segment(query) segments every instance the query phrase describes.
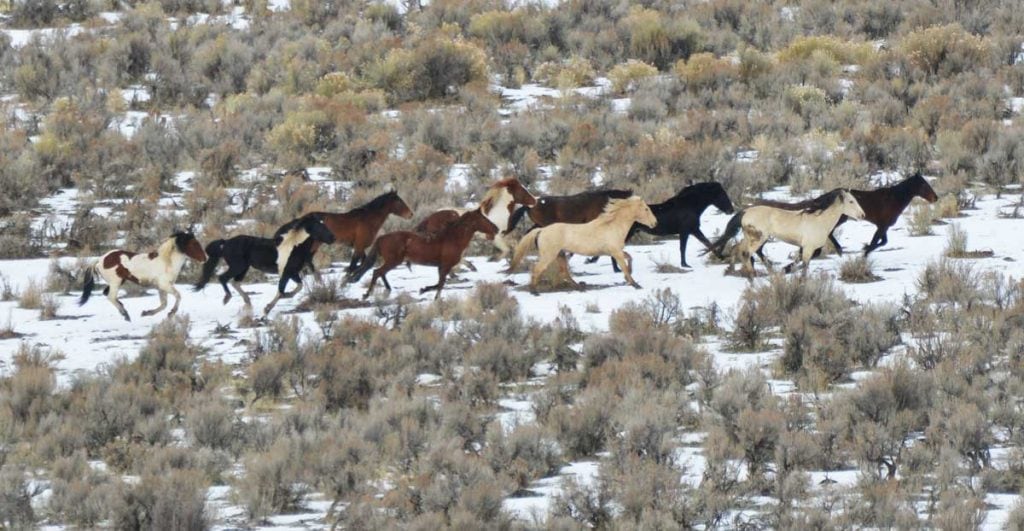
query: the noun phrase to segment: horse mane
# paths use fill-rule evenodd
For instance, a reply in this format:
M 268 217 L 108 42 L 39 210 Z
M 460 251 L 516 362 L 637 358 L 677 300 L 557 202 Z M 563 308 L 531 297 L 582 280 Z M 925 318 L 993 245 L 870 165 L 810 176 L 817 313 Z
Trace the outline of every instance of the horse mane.
M 803 213 L 812 214 L 825 210 L 832 206 L 845 190 L 844 188 L 836 188 L 818 197 L 802 202 L 806 204 L 802 210 Z
M 602 214 L 594 219 L 602 224 L 609 223 L 618 219 L 620 212 L 630 209 L 633 205 L 643 202 L 639 196 L 632 195 L 626 198 L 616 199 L 610 199 L 603 209 Z
M 688 198 L 694 195 L 707 193 L 714 190 L 723 189 L 720 183 L 713 181 L 707 181 L 693 184 L 685 187 L 679 191 L 676 195 L 672 197 L 669 201 L 677 201 Z
M 482 212 L 486 212 L 490 211 L 498 197 L 504 191 L 506 191 L 505 185 L 500 184 L 513 179 L 507 179 L 498 182 L 489 187 L 479 205 L 479 210 Z
M 169 266 L 171 263 L 171 259 L 174 249 L 179 249 L 183 253 L 185 251 L 178 246 L 178 235 L 177 233 L 167 238 L 157 249 L 156 254 L 157 256 L 153 259 L 161 259 Z
M 603 190 L 596 190 L 592 193 L 602 194 L 606 195 L 610 200 L 615 199 L 621 200 L 622 199 L 628 199 L 634 195 L 632 190 L 610 189 L 605 189 Z
M 373 210 L 381 208 L 389 201 L 398 196 L 396 191 L 392 190 L 393 191 L 386 192 L 376 197 L 365 204 L 352 210 Z

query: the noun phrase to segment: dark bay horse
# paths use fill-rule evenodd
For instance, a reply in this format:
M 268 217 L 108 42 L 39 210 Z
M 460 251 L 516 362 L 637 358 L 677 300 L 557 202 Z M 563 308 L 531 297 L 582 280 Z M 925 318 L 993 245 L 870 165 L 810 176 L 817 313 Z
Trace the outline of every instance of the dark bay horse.
M 372 244 L 379 230 L 389 215 L 395 215 L 410 220 L 414 213 L 395 191 L 390 191 L 375 198 L 364 205 L 343 213 L 313 212 L 323 218 L 324 223 L 334 236 L 334 241 L 353 246 L 353 254 L 347 272 L 355 270 L 366 256 L 365 250 Z M 313 270 L 312 257 L 318 249 L 320 242 L 313 242 L 308 265 Z
M 912 176 L 896 184 L 870 191 L 858 190 L 849 190 L 857 200 L 865 214 L 863 219 L 872 223 L 877 227 L 871 240 L 864 248 L 864 256 L 887 243 L 887 231 L 895 223 L 914 197 L 920 197 L 931 203 L 937 202 L 938 196 L 921 173 L 917 172 Z M 790 210 L 820 209 L 832 199 L 837 190 L 833 190 L 816 198 L 795 203 L 786 203 L 774 201 L 759 201 L 757 204 Z M 830 241 L 840 255 L 844 251 L 835 238 L 834 230 L 829 235 Z M 844 215 L 837 222 L 836 227 L 847 221 L 848 217 Z
M 280 298 L 287 298 L 296 294 L 302 287 L 301 269 L 311 259 L 314 243 L 332 243 L 336 240 L 318 213 L 310 213 L 287 223 L 280 228 L 274 238 L 266 238 L 243 235 L 211 242 L 206 248 L 206 253 L 210 258 L 204 265 L 201 277 L 194 287 L 195 291 L 201 291 L 212 277 L 221 257 L 227 263 L 228 269 L 219 275 L 218 279 L 225 293 L 223 300 L 225 305 L 233 296 L 227 286 L 228 280 L 243 299 L 246 307 L 251 307 L 251 301 L 239 284 L 251 267 L 266 273 L 275 273 L 280 275 L 276 297 L 265 307 L 264 314 L 268 314 Z M 298 285 L 294 291 L 285 293 L 285 288 L 290 279 Z
M 110 251 L 102 256 L 96 264 L 86 270 L 82 296 L 79 301 L 79 305 L 86 304 L 94 287 L 94 273 L 102 277 L 108 285 L 103 292 L 126 320 L 131 320 L 124 306 L 118 299 L 119 288 L 124 282 L 151 283 L 158 287 L 160 303 L 157 308 L 142 312 L 142 316 L 151 316 L 166 308 L 168 292 L 175 296 L 175 302 L 168 315 L 173 315 L 177 312 L 181 298 L 180 293 L 175 289 L 174 284 L 186 260 L 190 259 L 200 262 L 207 262 L 207 255 L 198 241 L 191 232 L 176 232 L 166 240 L 154 251 L 147 253 L 136 253 L 120 249 Z
M 639 223 L 633 225 L 626 238 L 627 243 L 638 230 L 657 236 L 679 235 L 680 263 L 682 267 L 689 268 L 686 259 L 686 248 L 688 239 L 691 234 L 708 248 L 712 245 L 700 228 L 700 217 L 709 205 L 713 205 L 720 211 L 726 214 L 731 214 L 735 211 L 733 205 L 722 185 L 716 182 L 707 182 L 690 185 L 684 188 L 671 198 L 661 203 L 648 205 L 657 219 L 657 224 L 652 228 Z M 612 265 L 616 272 L 620 270 L 613 260 Z M 596 258 L 587 261 L 593 262 Z
M 500 233 L 491 239 L 500 252 L 499 259 L 504 258 L 511 249 L 506 241 L 502 238 L 502 234 L 508 232 L 511 218 L 517 203 L 529 208 L 535 205 L 537 200 L 525 187 L 521 182 L 514 178 L 506 178 L 492 184 L 480 202 L 479 209 L 484 215 L 498 227 Z M 430 233 L 439 231 L 449 223 L 453 222 L 468 210 L 453 208 L 437 210 L 418 224 L 415 230 L 419 232 Z
M 374 243 L 368 256 L 358 268 L 346 277 L 347 282 L 357 281 L 374 265 L 379 257 L 383 258 L 383 264 L 374 270 L 370 283 L 363 298 L 369 298 L 378 278 L 382 279 L 387 291 L 392 290 L 385 274 L 405 261 L 425 265 L 438 266 L 439 283 L 421 289 L 420 294 L 433 289 L 437 291 L 435 298 L 439 298 L 448 275 L 454 266 L 459 263 L 465 250 L 474 234 L 478 231 L 490 236 L 497 234 L 499 228 L 478 209 L 474 209 L 460 216 L 458 220 L 446 226 L 439 232 L 432 234 L 424 234 L 411 231 L 397 231 L 380 236 Z
M 522 218 L 527 214 L 537 227 L 543 227 L 557 222 L 564 223 L 586 223 L 598 217 L 604 210 L 610 199 L 627 199 L 633 195 L 632 191 L 626 190 L 594 190 L 566 196 L 544 196 L 538 199 L 535 205 L 531 207 L 523 206 L 516 210 L 509 221 L 507 232 L 512 231 Z

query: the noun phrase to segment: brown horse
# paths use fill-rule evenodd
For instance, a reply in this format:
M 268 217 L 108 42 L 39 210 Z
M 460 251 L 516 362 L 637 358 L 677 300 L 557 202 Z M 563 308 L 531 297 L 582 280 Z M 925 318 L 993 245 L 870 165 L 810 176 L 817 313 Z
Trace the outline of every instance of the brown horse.
M 850 190 L 865 213 L 863 219 L 876 225 L 876 231 L 871 240 L 864 248 L 864 256 L 887 243 L 887 231 L 895 223 L 914 197 L 920 197 L 933 204 L 938 196 L 921 173 L 917 172 L 912 176 L 896 184 L 870 191 L 858 190 Z M 819 197 L 792 204 L 774 201 L 760 201 L 756 204 L 791 210 L 822 209 L 838 191 L 834 190 Z M 841 256 L 843 250 L 835 238 L 834 229 L 829 235 L 829 240 Z M 848 217 L 843 215 L 836 224 L 836 227 L 847 221 Z
M 344 243 L 353 247 L 352 259 L 346 271 L 350 273 L 355 270 L 366 257 L 366 248 L 370 246 L 387 217 L 392 214 L 407 219 L 413 217 L 413 212 L 394 190 L 378 196 L 364 205 L 344 213 L 314 212 L 322 218 L 324 223 L 334 236 L 336 242 Z M 312 257 L 321 243 L 314 241 L 308 265 L 312 270 Z
M 500 232 L 491 239 L 500 251 L 499 259 L 504 258 L 511 249 L 501 235 L 509 230 L 509 222 L 517 203 L 530 208 L 537 203 L 537 199 L 515 178 L 506 178 L 491 185 L 478 206 L 482 213 L 497 226 Z M 468 210 L 462 209 L 450 208 L 434 212 L 418 224 L 415 230 L 419 232 L 430 233 L 436 232 L 457 219 Z
M 386 277 L 386 273 L 406 261 L 423 265 L 432 265 L 438 267 L 439 280 L 437 284 L 421 288 L 420 294 L 433 289 L 437 291 L 435 298 L 439 298 L 447 277 L 454 266 L 459 263 L 465 250 L 474 234 L 478 231 L 491 236 L 497 234 L 499 228 L 477 208 L 464 214 L 455 222 L 448 225 L 436 234 L 425 234 L 409 231 L 396 231 L 381 236 L 374 243 L 367 257 L 360 266 L 346 277 L 347 282 L 358 281 L 376 262 L 379 257 L 383 257 L 383 264 L 375 270 L 363 299 L 369 298 L 378 278 L 382 279 L 386 289 L 390 291 L 391 287 Z
M 555 223 L 586 223 L 593 220 L 603 213 L 608 202 L 613 199 L 627 199 L 633 195 L 632 191 L 624 190 L 595 190 L 567 196 L 545 196 L 538 199 L 536 205 L 532 207 L 524 206 L 515 211 L 509 221 L 509 229 L 505 232 L 512 231 L 525 214 L 540 228 Z

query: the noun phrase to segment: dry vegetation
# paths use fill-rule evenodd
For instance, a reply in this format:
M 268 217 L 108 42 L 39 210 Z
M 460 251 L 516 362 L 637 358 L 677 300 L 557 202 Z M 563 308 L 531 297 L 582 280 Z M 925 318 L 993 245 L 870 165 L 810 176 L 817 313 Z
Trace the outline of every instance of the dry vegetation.
M 340 317 L 337 284 L 316 283 L 307 303 L 323 333 L 300 337 L 296 319 L 281 318 L 255 334 L 241 368 L 214 362 L 190 340 L 188 321 L 175 318 L 155 327 L 139 355 L 56 386 L 55 354 L 26 344 L 0 378 L 0 528 L 41 525 L 206 528 L 214 517 L 205 502 L 208 487 L 229 484 L 251 523 L 301 507 L 313 491 L 333 502 L 327 520 L 348 528 L 514 528 L 500 504 L 573 459 L 600 460 L 597 484 L 570 484 L 553 503 L 550 528 L 676 528 L 724 525 L 789 528 L 967 528 L 977 526 L 986 493 L 1019 493 L 1024 486 L 1024 299 L 1017 281 L 973 269 L 965 234 L 952 230 L 945 257 L 922 270 L 917 288 L 899 307 L 852 303 L 830 279 L 774 277 L 748 289 L 729 320 L 717 306 L 688 311 L 670 290 L 613 311 L 608 332 L 583 337 L 570 310 L 547 325 L 525 318 L 503 285 L 482 284 L 464 301 L 378 303 L 372 318 Z M 0 152 L 0 258 L 38 257 L 51 250 L 89 257 L 123 239 L 130 248 L 151 245 L 176 227 L 196 225 L 203 241 L 242 230 L 259 234 L 308 209 L 344 210 L 361 204 L 392 182 L 418 214 L 471 199 L 494 175 L 513 174 L 532 186 L 544 178 L 551 194 L 580 191 L 599 169 L 606 185 L 666 198 L 690 180 L 718 179 L 737 203 L 779 184 L 799 191 L 866 184 L 865 177 L 880 169 L 937 174 L 943 202 L 907 210 L 912 234 L 931 235 L 933 223 L 971 208 L 971 197 L 954 193 L 975 182 L 1000 191 L 1024 177 L 1024 126 L 1006 98 L 1024 95 L 1024 13 L 1015 2 L 846 0 L 643 2 L 568 0 L 555 7 L 476 0 L 389 3 L 299 1 L 277 14 L 261 1 L 240 2 L 250 17 L 245 30 L 218 23 L 184 23 L 197 12 L 226 17 L 233 7 L 217 0 L 6 2 L 5 27 L 24 29 L 80 24 L 83 31 L 13 44 L 0 33 Z M 773 395 L 764 371 L 718 371 L 700 341 L 716 335 L 737 352 L 782 351 L 769 372 L 798 386 L 788 397 Z M 47 282 L 16 291 L 0 277 L 0 298 L 59 319 L 59 299 L 78 279 L 55 265 Z M 543 363 L 555 368 L 530 395 L 537 422 L 502 429 L 498 399 L 536 379 Z M 507 87 L 539 82 L 563 92 L 530 112 L 508 114 L 491 82 Z M 682 436 L 702 432 L 707 471 L 696 485 L 680 483 Z M 42 199 L 68 186 L 79 189 L 78 209 L 62 222 L 33 223 Z M 851 493 L 821 495 L 809 481 L 810 471 L 860 471 Z M 328 195 L 296 170 L 325 165 L 350 185 Z M 874 279 L 870 260 L 848 260 L 841 280 L 858 283 Z M 444 190 L 454 163 L 469 166 L 466 190 Z M 131 135 L 123 133 L 127 110 L 147 112 Z M 608 80 L 607 99 L 572 92 Z M 1008 468 L 993 467 L 991 449 L 1009 447 Z M 441 375 L 437 386 L 416 385 L 422 373 Z M 98 15 L 117 7 L 124 15 L 111 24 Z M 17 334 L 0 316 L 0 338 Z M 1015 509 L 1010 524 L 1024 526 L 1024 509 Z M 630 97 L 624 113 L 608 100 Z

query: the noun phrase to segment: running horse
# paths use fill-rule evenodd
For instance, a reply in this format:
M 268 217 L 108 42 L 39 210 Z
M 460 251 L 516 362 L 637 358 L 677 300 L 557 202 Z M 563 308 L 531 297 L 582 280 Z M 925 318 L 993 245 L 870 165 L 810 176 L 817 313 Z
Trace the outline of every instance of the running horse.
M 627 199 L 634 195 L 630 190 L 594 190 L 566 196 L 544 196 L 538 199 L 534 206 L 523 206 L 515 211 L 509 221 L 507 232 L 512 231 L 522 218 L 526 215 L 533 221 L 536 227 L 542 227 L 555 223 L 565 223 L 582 224 L 593 220 L 602 214 L 609 201 L 613 199 Z
M 913 175 L 896 184 L 870 191 L 858 190 L 849 190 L 857 200 L 864 212 L 863 219 L 872 223 L 877 227 L 871 241 L 863 247 L 865 256 L 880 247 L 887 244 L 887 231 L 895 223 L 914 197 L 919 197 L 933 204 L 939 197 L 919 171 Z M 803 210 L 809 208 L 822 208 L 824 202 L 829 200 L 829 195 L 837 192 L 834 190 L 816 198 L 791 204 L 777 201 L 760 200 L 757 204 L 792 210 Z M 833 236 L 835 228 L 847 221 L 848 217 L 843 215 L 828 236 L 838 254 L 842 255 L 843 249 Z
M 394 215 L 411 220 L 413 212 L 394 190 L 381 195 L 361 206 L 344 213 L 312 212 L 322 218 L 323 222 L 334 236 L 334 241 L 344 243 L 353 247 L 353 254 L 349 265 L 345 270 L 349 273 L 356 269 L 366 257 L 366 250 L 373 242 L 377 234 L 389 215 Z M 314 240 L 307 265 L 315 272 L 311 259 L 322 243 Z
M 609 201 L 600 215 L 587 223 L 554 223 L 527 233 L 517 245 L 509 270 L 514 270 L 530 248 L 535 245 L 538 249 L 538 260 L 531 271 L 530 292 L 537 295 L 537 283 L 547 267 L 557 261 L 561 273 L 576 288 L 581 287 L 569 275 L 567 259 L 564 251 L 589 256 L 610 255 L 620 267 L 628 284 L 638 289 L 642 287 L 631 276 L 631 257 L 623 250 L 626 236 L 636 222 L 651 227 L 656 225 L 657 219 L 646 203 L 638 195 L 627 198 Z
M 491 185 L 481 201 L 478 208 L 488 219 L 498 227 L 499 233 L 494 236 L 492 242 L 500 250 L 499 260 L 505 258 L 511 249 L 503 237 L 510 229 L 510 220 L 517 204 L 527 207 L 532 207 L 537 204 L 537 200 L 523 185 L 520 181 L 514 178 L 506 178 Z M 416 231 L 424 233 L 434 233 L 439 231 L 449 224 L 459 219 L 461 215 L 469 211 L 464 209 L 449 208 L 436 211 L 428 216 L 416 226 Z
M 374 266 L 379 257 L 383 259 L 381 266 L 375 269 L 366 292 L 362 298 L 366 299 L 370 296 L 378 278 L 382 280 L 386 289 L 391 292 L 391 287 L 386 277 L 387 272 L 407 261 L 423 265 L 432 265 L 438 268 L 439 280 L 437 284 L 421 288 L 420 293 L 436 289 L 435 299 L 439 298 L 449 273 L 459 262 L 472 237 L 477 231 L 493 237 L 498 233 L 498 227 L 482 213 L 480 209 L 475 209 L 461 215 L 458 220 L 447 225 L 435 234 L 425 234 L 412 231 L 396 231 L 380 236 L 374 243 L 367 257 L 357 269 L 346 277 L 346 282 L 357 282 L 368 270 Z
M 154 251 L 144 254 L 118 249 L 107 252 L 91 267 L 86 270 L 83 292 L 79 301 L 80 307 L 88 301 L 95 286 L 94 274 L 98 274 L 108 283 L 103 292 L 126 320 L 130 322 L 130 317 L 124 306 L 118 299 L 119 288 L 124 282 L 147 283 L 154 284 L 159 291 L 160 305 L 156 308 L 141 312 L 143 317 L 153 315 L 163 310 L 167 304 L 167 293 L 174 294 L 175 301 L 168 315 L 174 315 L 178 310 L 181 297 L 174 284 L 186 260 L 191 259 L 201 263 L 207 261 L 207 255 L 198 241 L 191 232 L 175 232 Z
M 265 238 L 241 234 L 228 239 L 215 240 L 206 247 L 206 254 L 211 258 L 204 265 L 202 273 L 194 287 L 194 291 L 201 291 L 213 275 L 221 258 L 227 263 L 228 269 L 219 275 L 218 279 L 225 293 L 222 304 L 227 304 L 232 295 L 228 287 L 229 281 L 242 298 L 246 307 L 251 307 L 251 301 L 239 284 L 245 277 L 251 267 L 267 273 L 276 273 L 280 275 L 276 297 L 264 308 L 264 315 L 268 314 L 280 298 L 288 298 L 295 295 L 302 287 L 301 268 L 310 261 L 314 243 L 334 243 L 334 236 L 326 226 L 322 217 L 317 213 L 310 213 L 287 223 L 277 230 L 274 238 Z M 290 279 L 298 286 L 291 292 L 284 291 Z
M 689 268 L 686 259 L 686 250 L 688 239 L 692 234 L 709 249 L 712 245 L 700 228 L 700 218 L 707 207 L 713 205 L 720 211 L 726 214 L 732 214 L 734 210 L 733 204 L 721 184 L 716 182 L 704 182 L 685 187 L 671 198 L 661 203 L 648 205 L 657 219 L 657 224 L 651 228 L 639 223 L 634 223 L 626 237 L 626 243 L 639 231 L 658 236 L 679 235 L 680 267 Z M 613 259 L 612 264 L 615 272 L 620 272 L 617 264 Z M 588 259 L 588 262 L 596 261 L 597 257 Z
M 816 251 L 825 245 L 829 235 L 842 215 L 855 219 L 863 219 L 864 212 L 858 202 L 848 190 L 839 189 L 833 193 L 831 202 L 825 209 L 796 211 L 764 205 L 755 205 L 742 210 L 731 218 L 724 233 L 709 249 L 719 255 L 726 242 L 732 238 L 742 229 L 745 238 L 737 245 L 744 270 L 751 277 L 753 273 L 753 254 L 758 253 L 766 267 L 771 269 L 771 265 L 760 252 L 763 245 L 772 237 L 799 247 L 803 264 L 803 274 L 808 271 L 810 261 Z M 793 264 L 785 268 L 789 270 Z

